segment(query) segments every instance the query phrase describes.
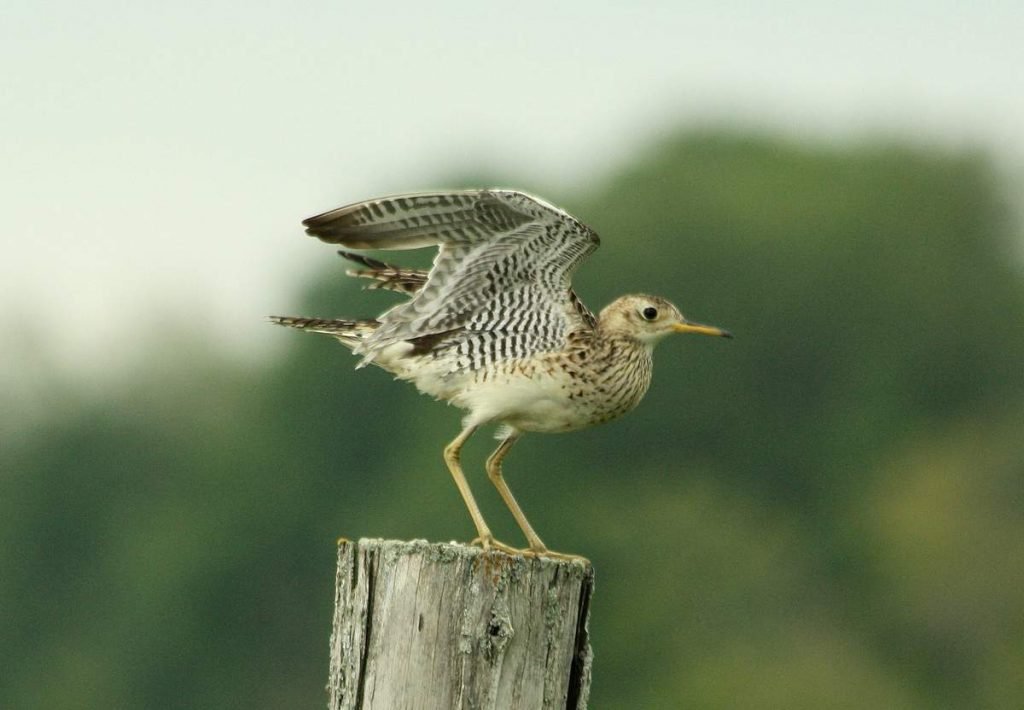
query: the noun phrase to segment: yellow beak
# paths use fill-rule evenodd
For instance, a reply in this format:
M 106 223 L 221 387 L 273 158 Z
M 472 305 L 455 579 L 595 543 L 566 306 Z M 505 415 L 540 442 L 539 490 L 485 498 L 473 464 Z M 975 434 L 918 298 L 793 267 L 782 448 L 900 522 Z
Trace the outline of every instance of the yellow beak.
M 717 327 L 706 325 L 684 321 L 674 324 L 672 327 L 674 332 L 683 333 L 690 333 L 730 338 L 734 336 L 728 331 Z

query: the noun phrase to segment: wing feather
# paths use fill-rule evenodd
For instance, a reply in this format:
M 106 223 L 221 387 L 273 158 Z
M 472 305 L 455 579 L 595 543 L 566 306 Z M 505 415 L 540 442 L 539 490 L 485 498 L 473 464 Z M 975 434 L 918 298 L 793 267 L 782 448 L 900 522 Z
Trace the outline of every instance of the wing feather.
M 379 318 L 381 326 L 356 349 L 368 363 L 382 349 L 396 342 L 416 340 L 460 345 L 469 356 L 482 341 L 496 354 L 514 340 L 518 357 L 562 347 L 572 331 L 593 329 L 594 317 L 571 291 L 571 275 L 580 262 L 600 245 L 596 233 L 571 215 L 537 198 L 521 192 L 506 190 L 466 190 L 451 192 L 396 195 L 343 207 L 303 221 L 308 233 L 324 241 L 359 249 L 409 249 L 435 245 L 440 247 L 426 281 L 408 301 L 395 306 Z M 472 367 L 481 360 L 470 357 Z
M 346 259 L 362 265 L 365 269 L 351 270 L 345 272 L 350 276 L 374 280 L 367 288 L 388 290 L 411 294 L 420 289 L 427 280 L 428 272 L 418 269 L 405 268 L 386 263 L 363 255 L 339 250 L 339 255 Z

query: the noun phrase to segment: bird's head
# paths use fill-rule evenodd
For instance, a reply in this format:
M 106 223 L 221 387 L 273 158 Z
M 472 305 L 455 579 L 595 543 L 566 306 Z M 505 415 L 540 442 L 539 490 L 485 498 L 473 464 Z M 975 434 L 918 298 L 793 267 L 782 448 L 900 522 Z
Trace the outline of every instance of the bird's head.
M 662 297 L 639 294 L 622 296 L 614 301 L 602 310 L 599 316 L 599 328 L 606 334 L 635 339 L 651 348 L 665 336 L 674 333 L 692 333 L 731 338 L 731 333 L 719 328 L 688 321 L 672 303 Z

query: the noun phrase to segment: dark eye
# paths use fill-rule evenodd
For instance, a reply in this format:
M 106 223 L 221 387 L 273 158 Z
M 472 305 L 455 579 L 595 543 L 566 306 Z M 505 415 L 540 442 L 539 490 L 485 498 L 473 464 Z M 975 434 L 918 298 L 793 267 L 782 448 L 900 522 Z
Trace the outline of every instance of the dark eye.
M 657 318 L 658 314 L 658 309 L 649 306 L 643 309 L 642 314 L 643 318 L 648 321 L 652 321 Z

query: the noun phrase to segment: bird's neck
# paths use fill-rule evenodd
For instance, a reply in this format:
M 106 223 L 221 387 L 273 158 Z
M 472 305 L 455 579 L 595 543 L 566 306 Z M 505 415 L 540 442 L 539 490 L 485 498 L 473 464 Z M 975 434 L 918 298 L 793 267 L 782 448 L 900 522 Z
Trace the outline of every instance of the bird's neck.
M 644 352 L 649 358 L 653 352 L 654 343 L 642 340 L 629 333 L 617 328 L 605 326 L 599 323 L 596 333 L 595 341 L 602 347 L 625 352 Z
M 603 351 L 612 363 L 620 360 L 624 362 L 629 361 L 651 361 L 653 353 L 653 344 L 645 342 L 632 336 L 619 331 L 612 330 L 604 333 L 599 329 L 596 335 L 594 345 L 595 349 Z

